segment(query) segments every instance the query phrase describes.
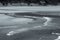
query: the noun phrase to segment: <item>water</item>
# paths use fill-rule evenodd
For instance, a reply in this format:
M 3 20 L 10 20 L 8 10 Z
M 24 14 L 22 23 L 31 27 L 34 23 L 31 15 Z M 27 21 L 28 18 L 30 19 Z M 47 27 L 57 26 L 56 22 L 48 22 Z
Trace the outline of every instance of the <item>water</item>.
M 58 39 L 60 35 L 56 34 L 54 33 L 59 33 L 60 34 L 60 30 L 59 32 L 60 28 L 60 17 L 33 17 L 32 19 L 30 18 L 23 18 L 25 17 L 21 18 L 17 18 L 5 15 L 0 14 L 2 15 L 0 17 L 1 17 L 0 20 L 0 26 L 1 26 L 0 29 L 0 39 L 3 40 L 54 40 Z M 28 16 L 27 15 L 27 17 L 28 17 Z M 36 19 L 33 19 L 34 18 Z M 24 20 L 23 21 L 23 19 L 24 19 Z M 5 20 L 5 21 L 4 22 L 4 20 Z M 2 24 L 3 25 L 1 25 L 1 24 Z M 53 34 L 52 35 L 52 33 L 53 33 Z

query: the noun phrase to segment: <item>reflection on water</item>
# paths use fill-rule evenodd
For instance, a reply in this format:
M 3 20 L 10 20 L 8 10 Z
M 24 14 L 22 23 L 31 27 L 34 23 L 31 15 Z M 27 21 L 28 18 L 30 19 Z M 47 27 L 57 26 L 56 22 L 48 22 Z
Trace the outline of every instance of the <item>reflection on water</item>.
M 29 16 L 24 16 L 20 18 L 15 17 L 17 18 L 9 16 L 2 14 L 0 14 L 1 15 L 0 18 L 0 26 L 1 24 L 0 31 L 0 35 L 1 39 L 0 37 L 1 40 L 5 40 L 5 39 L 8 40 L 56 40 L 60 38 L 60 35 L 55 34 L 57 33 L 60 33 L 59 31 L 60 29 L 60 18 L 54 17 L 43 17 Z M 54 32 L 56 33 L 51 33 Z M 3 38 L 4 38 L 4 39 L 3 39 Z
M 47 26 L 49 22 L 50 23 L 52 20 L 52 18 L 46 17 L 42 17 L 47 20 L 45 21 L 44 26 Z

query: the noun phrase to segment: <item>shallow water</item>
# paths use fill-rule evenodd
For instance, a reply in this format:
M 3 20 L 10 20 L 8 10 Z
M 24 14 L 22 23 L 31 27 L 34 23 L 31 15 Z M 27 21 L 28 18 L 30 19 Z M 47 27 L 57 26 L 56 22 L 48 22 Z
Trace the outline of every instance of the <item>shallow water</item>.
M 55 40 L 59 36 L 55 34 L 52 34 L 52 32 L 55 32 L 55 33 L 60 33 L 59 29 L 60 30 L 60 17 L 37 17 L 35 19 L 33 19 L 34 17 L 32 19 L 30 17 L 29 18 L 24 18 L 24 17 L 23 18 L 15 18 L 16 17 L 6 16 L 6 15 L 3 15 L 1 14 L 1 16 L 0 16 L 1 18 L 0 18 L 0 25 L 1 27 L 0 27 L 0 38 L 1 40 Z M 11 34 L 10 35 L 6 35 L 6 34 L 9 34 L 11 32 Z M 24 30 L 22 31 L 23 28 Z M 4 16 L 3 18 L 2 16 Z M 25 29 L 27 29 L 26 31 Z M 12 33 L 11 31 L 13 31 Z M 2 22 L 2 25 L 1 25 Z M 23 19 L 25 19 L 23 20 Z M 6 20 L 4 21 L 4 20 Z M 21 19 L 21 20 L 20 19 Z M 22 24 L 21 23 L 22 23 Z M 21 31 L 22 31 L 22 32 Z M 12 35 L 11 35 L 12 34 Z

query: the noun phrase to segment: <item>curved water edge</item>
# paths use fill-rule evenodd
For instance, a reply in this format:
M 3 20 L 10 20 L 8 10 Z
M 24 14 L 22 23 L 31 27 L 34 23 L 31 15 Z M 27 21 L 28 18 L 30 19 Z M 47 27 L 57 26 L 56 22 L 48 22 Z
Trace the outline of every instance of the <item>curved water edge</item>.
M 16 31 L 11 31 L 5 35 L 11 36 L 9 35 L 15 35 L 13 34 L 24 32 L 32 29 L 41 28 L 42 26 L 34 26 L 30 28 L 25 28 L 14 30 Z M 42 18 L 46 20 L 46 22 L 44 22 L 43 26 L 45 26 L 49 25 L 47 24 L 52 20 L 48 17 L 44 17 Z

